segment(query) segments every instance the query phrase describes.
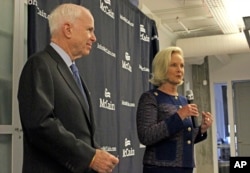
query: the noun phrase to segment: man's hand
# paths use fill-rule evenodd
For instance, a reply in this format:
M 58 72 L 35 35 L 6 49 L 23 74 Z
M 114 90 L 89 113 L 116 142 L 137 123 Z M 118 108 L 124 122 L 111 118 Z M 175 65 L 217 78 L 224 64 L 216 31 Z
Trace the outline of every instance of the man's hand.
M 91 168 L 99 173 L 111 173 L 115 166 L 119 163 L 119 159 L 111 154 L 103 150 L 97 149 L 96 148 L 96 153 L 90 165 Z

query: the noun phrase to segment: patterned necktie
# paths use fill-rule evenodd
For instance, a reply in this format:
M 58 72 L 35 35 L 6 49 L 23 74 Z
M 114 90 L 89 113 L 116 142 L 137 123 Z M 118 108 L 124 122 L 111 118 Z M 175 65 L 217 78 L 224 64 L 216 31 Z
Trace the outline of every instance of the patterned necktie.
M 83 95 L 87 105 L 90 106 L 88 104 L 87 97 L 85 92 L 80 78 L 79 71 L 76 65 L 77 64 L 72 64 L 70 67 L 73 73 L 73 76 Z

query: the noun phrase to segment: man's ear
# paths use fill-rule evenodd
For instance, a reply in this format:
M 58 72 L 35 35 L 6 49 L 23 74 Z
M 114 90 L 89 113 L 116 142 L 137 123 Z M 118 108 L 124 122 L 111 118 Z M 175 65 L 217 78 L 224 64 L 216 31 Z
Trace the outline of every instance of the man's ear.
M 63 26 L 62 31 L 63 29 L 63 34 L 64 34 L 66 38 L 71 38 L 72 32 L 72 25 L 69 23 L 65 23 Z

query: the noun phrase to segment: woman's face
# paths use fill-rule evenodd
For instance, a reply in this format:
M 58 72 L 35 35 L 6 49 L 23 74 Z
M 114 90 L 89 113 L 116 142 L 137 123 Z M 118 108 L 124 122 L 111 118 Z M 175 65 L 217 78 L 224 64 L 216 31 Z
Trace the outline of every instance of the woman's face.
M 184 73 L 184 60 L 182 56 L 177 52 L 172 54 L 170 63 L 168 68 L 167 75 L 168 83 L 170 83 L 174 85 L 178 85 L 179 84 L 183 81 Z

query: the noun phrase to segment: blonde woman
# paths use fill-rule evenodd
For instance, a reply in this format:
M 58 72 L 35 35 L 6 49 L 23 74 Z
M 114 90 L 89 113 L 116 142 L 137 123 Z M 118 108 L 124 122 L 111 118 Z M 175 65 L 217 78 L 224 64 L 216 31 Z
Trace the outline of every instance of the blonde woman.
M 188 104 L 186 97 L 182 96 L 178 93 L 177 88 L 183 83 L 184 71 L 184 59 L 182 50 L 178 47 L 169 47 L 157 53 L 152 63 L 152 77 L 149 81 L 156 87 L 142 94 L 139 100 L 137 111 L 137 129 L 140 142 L 146 146 L 143 161 L 143 173 L 192 173 L 195 166 L 194 159 L 194 144 L 205 140 L 207 136 L 207 129 L 212 125 L 213 117 L 210 112 L 202 112 L 202 123 L 198 128 L 194 128 L 191 120 L 191 116 L 199 116 L 199 111 L 196 104 Z

